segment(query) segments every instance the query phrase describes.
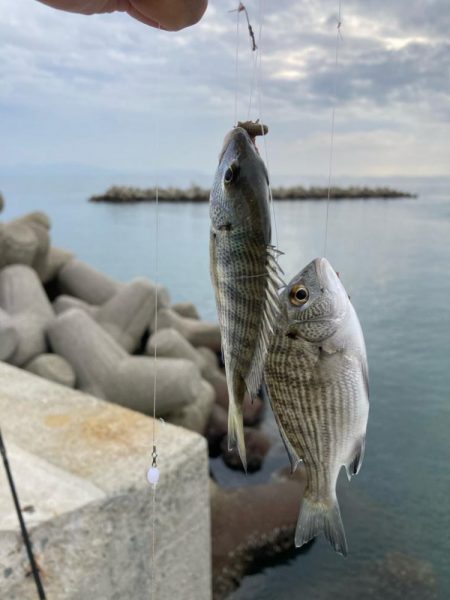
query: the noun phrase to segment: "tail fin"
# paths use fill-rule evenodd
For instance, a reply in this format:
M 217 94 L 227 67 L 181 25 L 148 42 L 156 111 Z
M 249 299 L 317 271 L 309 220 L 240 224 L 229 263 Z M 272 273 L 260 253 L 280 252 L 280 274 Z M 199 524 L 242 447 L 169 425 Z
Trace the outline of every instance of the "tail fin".
M 247 472 L 247 466 L 245 442 L 244 434 L 242 406 L 237 405 L 233 398 L 230 396 L 228 412 L 228 446 L 229 450 L 237 447 L 245 472 Z
M 323 530 L 325 536 L 336 551 L 344 556 L 347 556 L 347 544 L 343 525 L 337 500 L 336 498 L 331 506 L 323 503 L 316 503 L 305 497 L 304 497 L 300 511 L 295 534 L 295 546 L 299 547 L 315 537 Z

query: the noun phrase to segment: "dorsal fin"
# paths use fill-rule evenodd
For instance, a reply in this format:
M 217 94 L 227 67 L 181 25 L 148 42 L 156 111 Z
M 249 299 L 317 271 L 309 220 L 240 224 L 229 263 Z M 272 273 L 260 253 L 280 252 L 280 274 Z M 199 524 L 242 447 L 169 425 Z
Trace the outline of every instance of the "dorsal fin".
M 282 271 L 277 262 L 277 257 L 282 253 L 270 245 L 267 248 L 266 269 L 267 283 L 261 322 L 250 367 L 245 379 L 248 391 L 251 396 L 255 397 L 258 393 L 262 383 L 265 363 L 268 347 L 272 338 L 280 312 L 280 303 L 277 291 L 284 283 L 281 277 Z

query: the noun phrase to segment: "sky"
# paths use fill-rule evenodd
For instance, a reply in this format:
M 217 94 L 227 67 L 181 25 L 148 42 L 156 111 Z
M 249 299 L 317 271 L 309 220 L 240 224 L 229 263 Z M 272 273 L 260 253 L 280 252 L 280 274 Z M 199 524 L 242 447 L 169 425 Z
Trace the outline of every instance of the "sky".
M 247 0 L 246 4 L 259 47 L 253 54 L 242 13 L 237 44 L 235 0 L 212 0 L 201 23 L 182 32 L 170 33 L 150 28 L 121 13 L 86 17 L 58 11 L 33 0 L 0 0 L 0 169 L 42 169 L 74 164 L 98 169 L 181 174 L 187 184 L 214 173 L 223 137 L 235 122 L 235 104 L 239 119 L 260 118 L 269 125 L 265 155 L 272 175 L 279 178 L 327 177 L 332 110 L 335 106 L 333 173 L 338 176 L 450 175 L 450 7 L 447 0 L 342 0 L 341 33 L 337 68 L 335 60 L 339 0 Z

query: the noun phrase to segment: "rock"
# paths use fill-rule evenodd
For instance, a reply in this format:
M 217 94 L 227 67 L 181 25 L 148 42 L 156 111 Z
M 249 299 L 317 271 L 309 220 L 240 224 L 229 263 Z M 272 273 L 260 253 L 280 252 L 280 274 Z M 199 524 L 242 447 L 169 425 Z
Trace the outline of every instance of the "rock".
M 215 393 L 211 385 L 204 381 L 202 383 L 202 391 L 193 402 L 185 406 L 168 416 L 168 421 L 173 424 L 180 426 L 203 435 L 206 430 L 214 404 Z
M 54 312 L 58 315 L 70 309 L 75 308 L 82 310 L 94 318 L 97 314 L 100 307 L 89 304 L 84 301 L 69 295 L 60 295 L 54 300 L 53 304 Z
M 120 288 L 114 296 L 98 309 L 95 317 L 98 323 L 128 352 L 132 353 L 139 347 L 143 336 L 154 318 L 156 302 L 156 288 L 150 281 L 144 278 L 138 278 Z
M 201 355 L 176 329 L 170 328 L 166 328 L 158 331 L 149 338 L 145 349 L 145 353 L 150 356 L 154 356 L 156 345 L 157 351 L 157 356 L 172 358 L 180 358 L 192 361 L 199 368 L 203 375 L 208 369 L 205 361 Z
M 202 346 L 196 348 L 197 351 L 208 364 L 210 370 L 215 370 L 219 367 L 219 363 L 217 353 L 213 351 L 209 348 Z
M 236 588 L 243 576 L 262 560 L 290 551 L 294 552 L 294 533 L 305 485 L 304 476 L 301 480 L 293 479 L 289 481 L 250 486 L 236 489 L 225 490 L 214 484 L 211 485 L 211 508 L 213 567 L 213 580 L 214 598 L 218 600 L 225 599 Z
M 200 316 L 195 305 L 191 302 L 180 302 L 172 305 L 172 309 L 181 316 L 184 317 L 199 320 Z
M 156 286 L 158 290 L 158 308 L 166 308 L 170 307 L 171 302 L 169 290 L 164 286 L 160 284 L 157 284 Z M 154 286 L 155 285 L 153 282 L 149 282 Z
M 271 441 L 269 437 L 265 432 L 244 427 L 245 444 L 247 453 L 247 472 L 253 472 L 260 469 L 267 454 L 271 446 Z M 227 466 L 236 470 L 244 470 L 238 453 L 236 449 L 228 450 L 228 441 L 226 437 L 221 442 L 222 457 Z
M 123 348 L 86 313 L 77 309 L 71 309 L 58 316 L 49 326 L 48 333 L 51 345 L 54 351 L 64 357 L 72 366 L 75 372 L 79 388 L 96 396 L 146 414 L 152 414 L 154 381 L 156 376 L 157 401 L 156 405 L 157 416 L 166 417 L 179 408 L 192 403 L 201 395 L 203 390 L 202 381 L 198 368 L 189 361 L 174 359 L 158 359 L 155 371 L 155 360 L 147 357 L 130 357 Z
M 10 226 L 18 225 L 22 224 L 29 227 L 34 234 L 37 241 L 36 250 L 31 265 L 36 271 L 39 277 L 42 279 L 46 269 L 47 257 L 50 246 L 50 240 L 49 231 L 51 226 L 51 222 L 49 218 L 45 213 L 39 212 L 33 212 L 21 217 L 10 223 Z
M 158 330 L 171 327 L 180 332 L 194 347 L 205 346 L 217 353 L 221 347 L 221 341 L 220 330 L 218 324 L 201 321 L 196 319 L 186 318 L 181 316 L 170 308 L 162 308 L 158 313 Z
M 9 315 L 0 308 L 0 361 L 5 361 L 9 359 L 15 351 L 19 342 L 19 336 L 13 321 Z
M 228 420 L 227 411 L 216 402 L 212 408 L 209 421 L 206 428 L 205 436 L 208 442 L 209 456 L 214 458 L 219 456 L 223 450 L 221 445 L 224 438 L 226 438 L 228 430 Z
M 154 317 L 155 309 L 155 300 L 156 286 L 146 278 L 137 278 L 130 283 L 121 285 L 118 291 L 106 302 L 99 306 L 90 304 L 73 296 L 65 295 L 58 296 L 54 302 L 55 313 L 59 314 L 71 308 L 79 308 L 94 318 L 127 352 L 132 353 L 140 347 L 142 339 Z M 160 292 L 158 288 L 158 301 Z
M 366 561 L 362 561 L 357 571 L 351 579 L 347 577 L 338 578 L 332 582 L 322 581 L 317 590 L 319 598 L 344 598 L 348 600 L 378 600 L 382 599 L 397 600 L 413 599 L 428 600 L 437 600 L 444 597 L 439 592 L 439 586 L 436 573 L 431 563 L 422 559 L 395 551 L 390 551 L 382 559 Z
M 61 292 L 78 298 L 90 304 L 99 305 L 108 301 L 123 285 L 93 268 L 79 259 L 72 259 L 63 266 L 58 273 L 57 279 L 60 287 Z
M 21 366 L 27 363 L 37 355 L 45 353 L 47 348 L 47 343 L 45 335 L 45 329 L 55 316 L 35 271 L 30 267 L 23 265 L 15 265 L 3 269 L 0 273 L 0 307 L 10 316 L 18 335 L 18 343 L 15 351 L 7 360 L 15 365 Z
M 51 246 L 47 254 L 45 266 L 41 279 L 43 283 L 47 283 L 56 278 L 60 270 L 74 257 L 73 253 L 61 248 Z
M 22 264 L 30 266 L 32 265 L 39 247 L 39 243 L 33 230 L 25 223 L 11 223 L 6 224 L 0 223 L 0 269 L 6 266 L 14 264 Z
M 75 388 L 75 374 L 70 364 L 63 358 L 55 354 L 43 354 L 36 357 L 29 363 L 25 367 L 26 370 L 34 374 L 54 382 L 71 388 Z

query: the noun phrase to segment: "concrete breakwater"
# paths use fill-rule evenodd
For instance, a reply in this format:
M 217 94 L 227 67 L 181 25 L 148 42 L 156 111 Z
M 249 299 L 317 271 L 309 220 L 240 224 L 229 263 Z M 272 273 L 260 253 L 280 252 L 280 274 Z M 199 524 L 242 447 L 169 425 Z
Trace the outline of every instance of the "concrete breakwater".
M 339 187 L 333 186 L 330 191 L 330 198 L 334 200 L 345 199 L 380 199 L 411 198 L 416 196 L 407 192 L 397 190 L 387 187 L 371 187 L 361 186 Z M 154 202 L 156 197 L 156 188 L 142 188 L 122 186 L 112 186 L 103 194 L 91 196 L 90 202 L 128 203 L 147 202 Z M 210 190 L 194 185 L 188 188 L 183 189 L 171 187 L 158 189 L 158 199 L 162 202 L 193 202 L 197 203 L 208 202 Z M 274 200 L 326 200 L 328 196 L 328 187 L 315 187 L 294 186 L 290 187 L 272 187 L 272 195 Z
M 169 466 L 170 482 L 158 503 L 165 505 L 158 527 L 172 527 L 166 520 L 174 520 L 187 544 L 191 547 L 190 535 L 200 549 L 196 554 L 202 565 L 190 565 L 200 570 L 202 591 L 187 587 L 183 598 L 209 598 L 210 551 L 209 522 L 211 510 L 213 597 L 223 599 L 258 558 L 269 551 L 270 555 L 290 547 L 303 485 L 302 473 L 293 480 L 277 479 L 265 485 L 228 491 L 207 480 L 207 447 L 210 456 L 220 456 L 232 469 L 241 466 L 235 454 L 228 452 L 226 442 L 228 397 L 225 376 L 220 360 L 220 334 L 217 324 L 200 320 L 196 307 L 189 302 L 171 304 L 169 290 L 142 277 L 125 284 L 114 280 L 77 259 L 71 252 L 51 245 L 51 221 L 44 213 L 35 212 L 0 226 L 0 361 L 4 361 L 0 390 L 0 418 L 7 442 L 11 442 L 19 472 L 19 491 L 28 472 L 20 466 L 36 455 L 39 484 L 33 484 L 32 502 L 37 505 L 46 497 L 46 473 L 53 470 L 39 461 L 43 460 L 74 475 L 89 473 L 91 461 L 96 461 L 113 477 L 115 460 L 131 446 L 143 473 L 150 460 L 151 436 L 144 438 L 133 430 L 150 430 L 156 366 L 157 370 L 157 416 L 177 427 L 158 425 L 173 457 L 173 472 Z M 72 521 L 61 514 L 80 510 L 101 498 L 88 494 L 69 510 L 49 512 L 37 522 L 30 516 L 30 526 L 44 530 L 48 544 L 38 544 L 43 571 L 51 562 L 48 584 L 58 591 L 58 598 L 83 598 L 81 581 L 76 576 L 63 594 L 63 571 L 54 568 L 54 518 L 61 518 L 70 530 Z M 12 513 L 0 527 L 0 534 L 15 551 L 0 555 L 3 576 L 0 580 L 0 596 L 27 598 L 23 549 Z M 264 407 L 262 401 L 247 402 L 245 410 L 246 435 L 250 469 L 259 469 L 272 441 L 258 428 Z M 202 475 L 192 474 L 192 490 L 186 497 L 199 506 L 197 530 L 186 513 L 187 524 L 179 519 L 173 503 L 185 502 L 185 479 L 179 471 L 186 468 L 187 453 L 192 464 L 197 465 Z M 88 478 L 90 485 L 103 490 L 105 503 L 118 495 L 131 493 L 129 479 L 118 473 L 117 485 L 103 489 L 96 475 Z M 80 426 L 75 415 L 94 405 L 103 429 L 92 449 L 88 419 Z M 138 559 L 131 545 L 125 554 L 110 554 L 110 559 L 122 572 Z M 87 534 L 66 557 L 79 567 L 80 578 L 84 567 L 76 555 L 89 549 L 92 540 Z M 65 444 L 76 435 L 80 438 L 70 452 L 84 457 L 85 465 L 72 471 Z M 129 510 L 132 523 L 143 521 L 142 544 L 151 536 L 149 515 Z M 148 597 L 149 574 L 147 556 L 141 569 L 146 573 L 133 588 L 139 589 L 134 598 Z M 161 556 L 172 566 L 171 545 L 178 540 L 167 540 L 167 548 L 162 545 Z M 61 503 L 65 505 L 72 486 L 68 484 L 61 492 Z M 111 454 L 110 445 L 118 434 L 122 445 Z M 108 534 L 111 543 L 119 544 L 114 528 Z M 190 440 L 192 452 L 184 450 L 182 439 Z M 145 480 L 132 488 L 144 494 Z M 81 450 L 82 443 L 92 450 L 92 456 Z M 7 504 L 6 487 L 2 485 L 3 502 Z M 113 598 L 106 592 L 95 597 Z M 123 591 L 113 597 L 128 598 Z M 165 598 L 164 586 L 161 581 L 161 598 Z M 283 503 L 273 509 L 280 497 Z M 126 427 L 131 418 L 134 427 Z M 65 542 L 71 544 L 69 532 Z

